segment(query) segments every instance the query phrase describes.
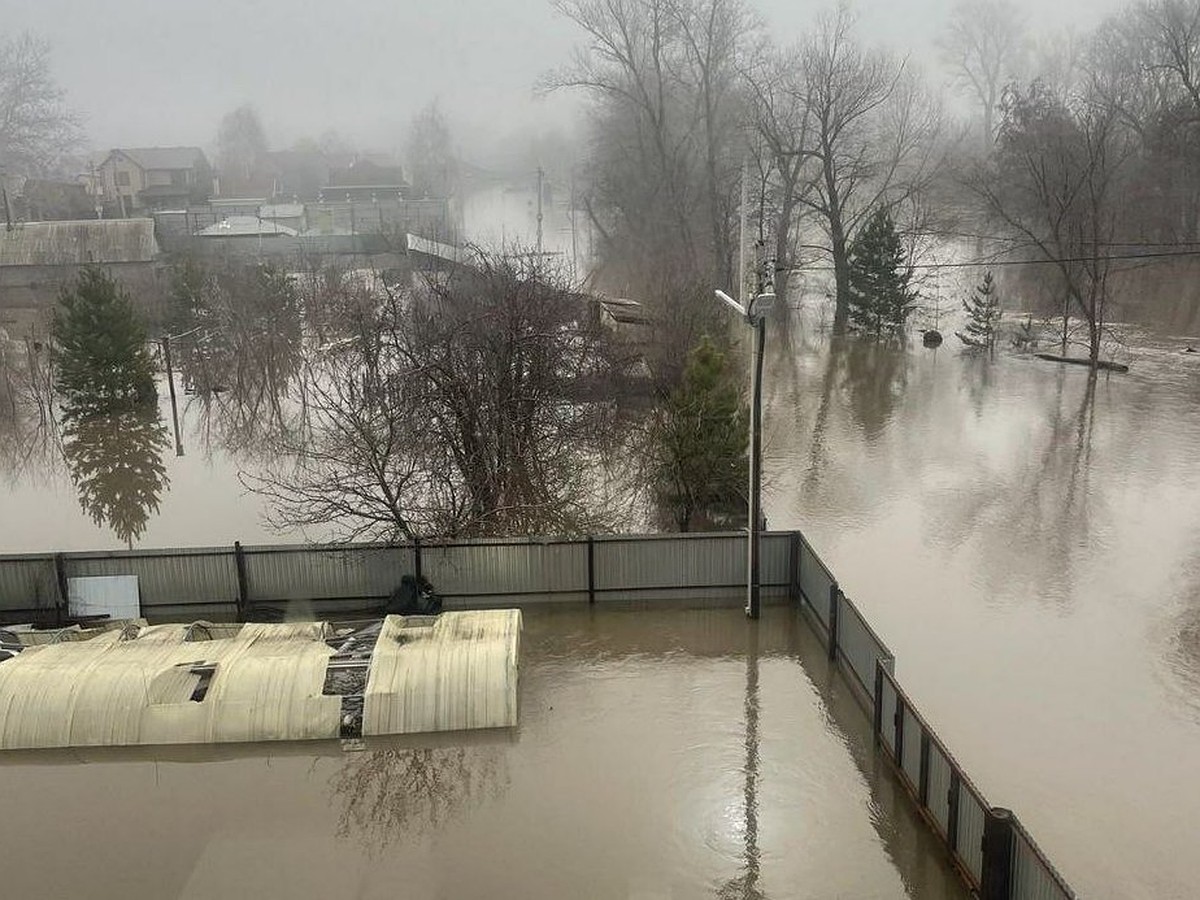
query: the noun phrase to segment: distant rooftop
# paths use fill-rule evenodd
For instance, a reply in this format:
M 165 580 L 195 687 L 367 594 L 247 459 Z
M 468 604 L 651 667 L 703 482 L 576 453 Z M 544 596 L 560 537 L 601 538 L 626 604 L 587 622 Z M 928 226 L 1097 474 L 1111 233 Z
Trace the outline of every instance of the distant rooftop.
M 287 236 L 294 237 L 300 234 L 297 230 L 257 216 L 242 215 L 244 216 L 230 216 L 198 232 L 200 237 L 259 236 Z
M 167 170 L 192 168 L 198 163 L 206 162 L 203 152 L 197 147 L 176 146 L 176 147 L 126 148 L 114 148 L 109 155 L 120 153 L 128 157 L 144 169 Z
M 121 263 L 150 262 L 156 259 L 158 252 L 153 219 L 85 220 L 24 223 L 10 231 L 0 230 L 0 266 L 85 265 L 89 263 Z

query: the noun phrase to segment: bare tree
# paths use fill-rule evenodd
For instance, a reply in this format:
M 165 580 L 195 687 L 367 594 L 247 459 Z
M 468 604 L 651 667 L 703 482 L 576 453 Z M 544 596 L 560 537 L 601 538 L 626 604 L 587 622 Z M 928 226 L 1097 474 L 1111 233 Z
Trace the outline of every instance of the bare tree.
M 250 105 L 242 105 L 226 114 L 220 122 L 217 137 L 217 161 L 221 176 L 236 184 L 248 182 L 265 158 L 268 148 L 265 132 L 258 111 Z
M 48 43 L 27 33 L 12 38 L 0 39 L 0 171 L 7 170 L 11 174 L 38 174 L 54 169 L 63 154 L 76 147 L 81 139 L 78 117 L 64 104 L 64 93 L 56 84 L 50 70 L 50 47 Z
M 1062 349 L 1065 354 L 1069 335 L 1069 314 L 1073 311 L 1084 319 L 1088 332 L 1089 360 L 1096 365 L 1107 320 L 1107 282 L 1112 263 L 1112 246 L 1123 205 L 1126 169 L 1134 148 L 1116 110 L 1093 95 L 1059 97 L 1037 81 L 1026 92 L 1013 88 L 1005 97 L 1005 116 L 996 150 L 990 162 L 976 169 L 967 182 L 992 218 L 1030 246 L 1036 259 L 1044 260 L 1058 276 L 1062 293 Z
M 801 215 L 814 184 L 806 175 L 816 157 L 810 137 L 812 122 L 809 112 L 812 104 L 803 72 L 799 49 L 783 50 L 766 47 L 744 74 L 751 97 L 759 192 L 759 240 L 771 243 L 776 270 L 775 292 L 781 307 L 788 303 L 791 274 L 799 265 L 797 239 Z
M 583 89 L 593 97 L 593 148 L 585 206 L 600 233 L 602 262 L 608 265 L 610 281 L 636 284 L 636 291 L 657 292 L 671 276 L 705 278 L 729 286 L 734 267 L 730 237 L 739 164 L 744 148 L 738 104 L 738 59 L 753 32 L 755 23 L 738 0 L 558 0 L 555 8 L 578 25 L 587 37 L 572 66 L 547 78 L 549 87 Z
M 816 171 L 810 175 L 813 187 L 802 201 L 817 216 L 828 236 L 836 287 L 835 331 L 846 328 L 851 299 L 849 249 L 854 235 L 869 215 L 880 206 L 895 208 L 918 196 L 929 184 L 937 162 L 935 142 L 940 126 L 940 111 L 903 63 L 882 52 L 862 49 L 853 35 L 854 20 L 844 6 L 822 17 L 817 31 L 800 52 L 810 120 L 809 134 Z
M 405 161 L 409 168 L 411 181 L 416 198 L 445 198 L 455 193 L 459 180 L 459 163 L 454 149 L 449 124 L 435 100 L 426 106 L 412 119 L 405 144 Z
M 344 338 L 309 358 L 303 378 L 307 428 L 281 436 L 275 467 L 245 478 L 246 485 L 272 499 L 278 524 L 334 530 L 339 537 L 388 539 L 437 536 L 580 532 L 607 527 L 615 511 L 608 498 L 606 453 L 619 439 L 615 406 L 606 398 L 605 383 L 618 367 L 605 332 L 584 301 L 531 262 L 478 255 L 473 266 L 460 268 L 418 290 L 388 292 L 375 307 L 366 308 Z
M 1004 85 L 1018 77 L 1024 48 L 1024 16 L 1009 0 L 962 0 L 954 8 L 938 42 L 944 62 L 958 87 L 970 95 L 977 104 L 982 116 L 984 147 L 990 147 L 996 135 L 996 115 Z

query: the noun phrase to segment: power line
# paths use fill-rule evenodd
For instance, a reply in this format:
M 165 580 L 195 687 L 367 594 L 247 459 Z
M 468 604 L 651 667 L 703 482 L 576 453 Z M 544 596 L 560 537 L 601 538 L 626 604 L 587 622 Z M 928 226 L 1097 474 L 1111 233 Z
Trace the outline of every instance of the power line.
M 977 260 L 941 263 L 919 263 L 909 267 L 914 270 L 932 270 L 970 268 L 991 268 L 1085 262 L 1131 261 L 1160 258 L 1200 256 L 1200 247 L 1193 250 L 1166 251 L 1130 254 L 1115 254 L 1100 256 L 1067 257 L 1025 260 Z M 789 272 L 835 271 L 835 267 L 831 265 L 809 266 L 793 266 Z

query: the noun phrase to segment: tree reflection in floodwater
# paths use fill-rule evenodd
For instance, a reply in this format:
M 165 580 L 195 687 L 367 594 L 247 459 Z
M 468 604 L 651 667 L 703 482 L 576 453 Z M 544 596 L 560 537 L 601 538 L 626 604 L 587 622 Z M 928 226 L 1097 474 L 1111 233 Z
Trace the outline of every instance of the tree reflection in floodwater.
M 987 577 L 1012 590 L 1022 586 L 1029 596 L 1054 597 L 1062 601 L 1071 595 L 1076 559 L 1089 551 L 1096 508 L 1104 499 L 1092 486 L 1092 446 L 1095 427 L 1097 378 L 1094 374 L 1060 372 L 1044 412 L 1043 429 L 1031 435 L 1032 444 L 1024 454 L 1013 457 L 1024 462 L 1004 474 L 981 472 L 972 491 L 945 493 L 946 503 L 932 526 L 939 539 L 953 547 L 994 523 L 1003 522 L 1004 545 L 983 556 Z M 980 377 L 972 364 L 962 370 L 969 383 Z
M 53 370 L 47 346 L 40 337 L 30 334 L 23 342 L 0 339 L 0 475 L 13 483 L 39 477 L 54 469 L 60 446 L 53 392 Z
M 473 744 L 468 746 L 368 749 L 360 753 L 348 755 L 345 763 L 330 780 L 330 789 L 342 802 L 336 835 L 365 845 L 375 855 L 401 839 L 417 839 L 440 829 L 464 813 L 500 795 L 507 786 L 508 773 L 504 747 L 492 744 Z
M 63 454 L 79 494 L 80 504 L 96 524 L 109 527 L 121 541 L 129 545 L 143 534 L 151 514 L 157 512 L 162 493 L 169 483 L 162 453 L 170 443 L 169 432 L 154 406 L 136 408 L 112 415 L 69 419 L 63 426 Z

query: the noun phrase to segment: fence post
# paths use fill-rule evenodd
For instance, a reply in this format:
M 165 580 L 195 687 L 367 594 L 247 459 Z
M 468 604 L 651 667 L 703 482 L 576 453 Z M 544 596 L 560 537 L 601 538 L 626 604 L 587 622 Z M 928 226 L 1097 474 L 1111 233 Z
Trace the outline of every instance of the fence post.
M 828 651 L 830 660 L 836 662 L 838 653 L 839 611 L 838 597 L 840 592 L 836 584 L 830 586 L 829 601 L 829 640 Z
M 589 534 L 587 538 L 587 569 L 588 603 L 595 603 L 595 549 L 593 536 Z
M 68 581 L 66 571 L 64 554 L 60 552 L 54 555 L 54 563 L 59 595 L 58 601 L 55 605 L 55 625 L 61 627 L 64 610 L 68 609 L 69 600 L 68 587 Z
M 1013 817 L 1010 810 L 994 807 L 985 812 L 980 887 L 980 900 L 1012 900 L 1013 886 L 1011 877 L 1014 849 L 1014 838 Z
M 959 805 L 961 786 L 961 778 L 957 769 L 951 767 L 948 798 L 947 836 L 950 849 L 956 853 L 959 851 L 958 836 Z
M 921 732 L 918 794 L 922 807 L 929 809 L 930 756 L 931 752 L 931 740 L 928 733 L 923 728 Z
M 800 544 L 801 538 L 799 531 L 793 531 L 791 535 L 790 548 L 789 583 L 789 604 L 799 604 L 800 598 L 800 568 L 802 557 L 802 552 Z
M 249 603 L 248 588 L 248 581 L 246 571 L 244 551 L 239 541 L 235 541 L 234 548 L 238 590 L 237 605 L 237 615 L 238 621 L 245 621 Z
M 873 728 L 874 740 L 876 745 L 880 745 L 883 722 L 883 685 L 884 681 L 882 661 L 877 657 L 875 662 L 874 683 Z

